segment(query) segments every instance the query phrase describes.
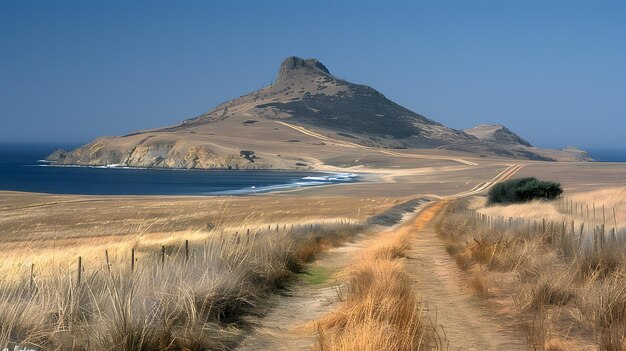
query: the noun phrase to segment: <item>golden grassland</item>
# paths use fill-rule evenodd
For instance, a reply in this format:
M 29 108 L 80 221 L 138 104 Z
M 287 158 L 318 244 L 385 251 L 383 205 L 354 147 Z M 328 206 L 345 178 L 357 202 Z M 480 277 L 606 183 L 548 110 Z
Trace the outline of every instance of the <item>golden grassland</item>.
M 4 278 L 0 286 L 0 346 L 30 346 L 40 350 L 174 350 L 231 349 L 247 331 L 246 316 L 263 314 L 267 307 L 267 296 L 279 290 L 322 251 L 350 240 L 363 229 L 367 219 L 403 203 L 403 199 L 380 197 L 352 199 L 326 197 L 292 198 L 236 198 L 170 199 L 138 198 L 110 199 L 75 197 L 36 196 L 31 200 L 2 209 L 7 213 L 0 222 L 6 240 L 1 246 L 13 253 L 0 259 L 0 269 Z M 84 226 L 107 229 L 106 235 L 83 231 Z M 20 237 L 20 232 L 35 231 L 37 236 Z M 58 222 L 44 216 L 61 216 Z
M 404 199 L 377 196 L 354 199 L 341 197 L 286 197 L 272 196 L 228 197 L 102 197 L 4 193 L 1 198 L 0 235 L 0 249 L 11 254 L 0 256 L 0 271 L 6 279 L 20 278 L 29 275 L 33 263 L 36 276 L 45 275 L 48 268 L 75 271 L 77 259 L 81 256 L 85 267 L 102 267 L 106 249 L 111 262 L 120 262 L 128 260 L 132 248 L 140 246 L 159 249 L 164 245 L 181 245 L 185 240 L 202 241 L 208 233 L 244 233 L 248 231 L 275 230 L 278 225 L 280 229 L 317 224 L 332 224 L 340 222 L 364 222 L 368 218 L 404 201 Z M 143 255 L 142 250 L 137 250 L 137 256 Z
M 376 241 L 366 249 L 360 258 L 348 271 L 345 288 L 341 295 L 343 300 L 339 308 L 330 315 L 317 323 L 318 339 L 318 349 L 323 350 L 349 351 L 366 350 L 422 350 L 443 349 L 443 344 L 436 327 L 424 311 L 418 293 L 404 270 L 403 255 L 409 248 L 409 237 L 428 223 L 444 204 L 436 203 L 422 212 L 410 225 L 388 231 L 377 236 Z
M 538 200 L 527 203 L 484 207 L 482 203 L 474 204 L 473 208 L 480 206 L 480 212 L 490 217 L 517 218 L 522 218 L 533 221 L 540 221 L 544 220 L 570 223 L 574 221 L 577 227 L 584 223 L 586 228 L 592 228 L 596 225 L 604 224 L 607 229 L 616 227 L 619 231 L 626 227 L 626 186 L 614 187 L 568 195 L 561 200 L 552 202 L 538 201 Z
M 262 313 L 268 296 L 282 286 L 320 251 L 348 240 L 362 230 L 357 224 L 338 223 L 233 233 L 209 232 L 195 234 L 186 245 L 155 247 L 153 242 L 137 242 L 134 248 L 139 254 L 135 262 L 128 259 L 110 262 L 102 266 L 83 266 L 73 271 L 51 268 L 46 268 L 46 274 L 17 280 L 3 280 L 0 286 L 0 347 L 17 345 L 33 347 L 39 350 L 185 350 L 228 349 L 235 345 L 246 329 L 244 317 L 252 313 Z
M 283 288 L 306 265 L 326 249 L 351 240 L 369 219 L 409 199 L 406 183 L 393 184 L 405 196 L 389 197 L 378 187 L 365 195 L 337 196 L 368 185 L 319 190 L 323 195 L 286 195 L 208 198 L 178 197 L 102 197 L 4 193 L 0 200 L 0 250 L 12 253 L 0 256 L 0 347 L 18 344 L 44 350 L 175 350 L 232 349 L 247 332 L 246 314 L 263 315 L 267 308 L 267 297 Z M 599 224 L 600 206 L 605 206 L 606 243 L 622 244 L 607 233 L 614 227 L 622 232 L 626 224 L 623 211 L 617 210 L 612 224 L 612 208 L 623 209 L 624 187 L 592 193 L 568 195 L 568 201 L 576 203 L 576 212 L 562 202 L 486 207 L 477 202 L 452 207 L 437 228 L 450 253 L 467 273 L 476 293 L 500 307 L 527 331 L 528 342 L 535 349 L 584 350 L 597 347 L 601 350 L 624 350 L 626 315 L 626 291 L 623 246 L 595 244 L 592 228 Z M 424 350 L 444 348 L 443 337 L 423 308 L 419 289 L 407 275 L 404 254 L 409 248 L 410 237 L 431 218 L 439 203 L 424 211 L 411 225 L 377 233 L 358 260 L 345 274 L 345 283 L 337 293 L 341 301 L 336 311 L 316 324 L 319 350 Z M 575 231 L 551 224 L 540 231 L 538 223 L 545 219 L 549 223 L 575 222 Z M 424 184 L 448 189 L 450 184 L 428 178 Z M 597 208 L 595 219 L 586 212 L 586 204 Z M 475 210 L 498 221 L 480 221 Z M 588 236 L 582 241 L 578 228 L 582 223 Z M 506 217 L 520 218 L 507 227 Z M 454 185 L 465 189 L 469 184 L 457 181 Z
M 501 313 L 516 321 L 525 330 L 530 347 L 535 350 L 583 350 L 626 351 L 626 261 L 624 241 L 620 235 L 609 236 L 608 232 L 589 234 L 580 226 L 588 219 L 586 213 L 578 216 L 562 208 L 562 201 L 491 207 L 468 210 L 468 202 L 461 201 L 448 209 L 445 217 L 437 224 L 437 231 L 461 269 L 467 271 L 471 287 L 477 295 L 491 301 Z M 571 200 L 582 204 L 585 209 L 588 201 L 609 206 L 622 206 L 624 198 L 619 194 L 623 189 L 612 189 L 572 196 Z M 618 231 L 623 227 L 623 210 L 617 220 Z M 569 225 L 568 220 L 576 221 L 577 225 Z

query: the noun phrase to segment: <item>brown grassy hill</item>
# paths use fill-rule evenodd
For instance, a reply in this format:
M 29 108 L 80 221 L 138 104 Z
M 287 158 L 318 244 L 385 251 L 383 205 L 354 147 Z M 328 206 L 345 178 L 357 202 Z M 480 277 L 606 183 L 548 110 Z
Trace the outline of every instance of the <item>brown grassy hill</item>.
M 198 117 L 186 120 L 176 126 L 138 132 L 119 137 L 103 137 L 70 152 L 60 150 L 49 156 L 49 160 L 62 164 L 101 165 L 120 165 L 138 167 L 208 168 L 233 169 L 322 169 L 328 159 L 356 160 L 362 159 L 368 148 L 423 149 L 445 149 L 504 156 L 544 160 L 575 160 L 580 155 L 559 150 L 523 149 L 478 138 L 465 132 L 449 128 L 396 104 L 371 87 L 348 82 L 335 76 L 318 60 L 289 57 L 282 62 L 276 81 L 267 87 L 224 103 Z

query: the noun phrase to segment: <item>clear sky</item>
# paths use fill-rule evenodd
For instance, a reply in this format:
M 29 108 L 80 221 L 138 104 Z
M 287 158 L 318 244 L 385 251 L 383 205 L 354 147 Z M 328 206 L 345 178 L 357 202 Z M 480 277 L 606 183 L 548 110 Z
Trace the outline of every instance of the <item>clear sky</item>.
M 101 135 L 117 135 L 131 131 L 173 124 L 206 111 L 221 102 L 243 95 L 273 82 L 282 58 L 292 55 L 318 58 L 337 76 L 374 87 L 399 104 L 458 130 L 482 123 L 504 124 L 538 146 L 562 147 L 570 144 L 585 148 L 626 148 L 626 2 L 620 1 L 377 1 L 132 1 L 1 1 L 0 11 L 0 141 L 47 141 L 84 142 Z

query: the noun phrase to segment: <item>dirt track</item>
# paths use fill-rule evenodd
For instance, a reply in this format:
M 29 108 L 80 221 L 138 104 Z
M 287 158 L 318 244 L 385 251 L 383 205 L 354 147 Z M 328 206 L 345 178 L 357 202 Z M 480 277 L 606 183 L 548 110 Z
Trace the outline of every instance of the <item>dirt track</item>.
M 443 244 L 436 235 L 433 225 L 440 206 L 431 211 L 424 211 L 411 225 L 415 227 L 415 235 L 411 235 L 410 246 L 405 267 L 432 318 L 445 332 L 449 350 L 529 350 L 524 337 L 516 333 L 512 326 L 508 326 L 503 324 L 484 301 L 474 295 L 468 287 L 466 275 L 458 268 L 454 261 L 447 253 Z
M 526 342 L 522 336 L 515 333 L 511 327 L 502 325 L 486 304 L 478 298 L 467 288 L 464 275 L 446 252 L 443 244 L 437 237 L 433 228 L 433 223 L 438 214 L 445 205 L 445 199 L 428 205 L 423 205 L 411 219 L 405 221 L 394 230 L 410 230 L 410 248 L 405 261 L 406 269 L 422 299 L 426 304 L 431 316 L 445 333 L 449 350 L 527 350 Z M 341 276 L 336 274 L 327 283 L 318 285 L 299 284 L 286 294 L 275 301 L 275 308 L 264 318 L 255 321 L 257 327 L 240 345 L 239 350 L 310 350 L 316 345 L 314 321 L 333 310 L 337 303 L 335 297 L 337 288 L 341 285 Z M 375 242 L 376 234 L 347 246 L 329 251 L 314 265 L 313 270 L 329 272 L 340 272 L 349 267 L 363 249 Z M 451 197 L 455 198 L 473 195 L 488 189 L 497 182 L 508 179 L 521 169 L 521 165 L 511 165 L 492 179 Z

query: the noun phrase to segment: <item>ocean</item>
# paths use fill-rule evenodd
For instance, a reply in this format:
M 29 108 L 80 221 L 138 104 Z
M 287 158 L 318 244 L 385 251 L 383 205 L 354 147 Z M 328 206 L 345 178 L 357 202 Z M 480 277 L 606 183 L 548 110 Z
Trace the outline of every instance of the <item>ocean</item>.
M 48 193 L 55 194 L 104 195 L 242 195 L 305 187 L 351 182 L 358 181 L 358 175 L 350 173 L 295 172 L 293 171 L 221 170 L 142 169 L 117 167 L 95 167 L 55 166 L 42 161 L 48 154 L 59 148 L 72 149 L 78 145 L 22 143 L 0 143 L 0 190 Z
M 603 162 L 626 162 L 626 150 L 618 149 L 592 149 L 588 151 L 595 160 Z

